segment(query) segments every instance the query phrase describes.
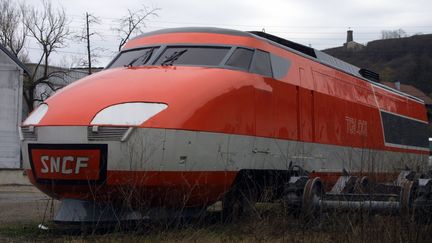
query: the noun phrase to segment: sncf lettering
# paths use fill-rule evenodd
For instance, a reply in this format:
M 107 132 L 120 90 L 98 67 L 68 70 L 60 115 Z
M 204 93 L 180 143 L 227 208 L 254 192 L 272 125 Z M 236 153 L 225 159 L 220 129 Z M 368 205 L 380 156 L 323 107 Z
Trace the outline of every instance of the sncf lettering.
M 50 173 L 59 173 L 67 175 L 70 174 L 79 174 L 81 169 L 88 167 L 88 163 L 89 159 L 88 157 L 76 156 L 78 157 L 70 156 L 65 156 L 61 157 L 55 156 L 47 156 L 45 155 L 40 157 L 40 160 L 42 165 L 41 169 L 41 173 L 45 174 Z

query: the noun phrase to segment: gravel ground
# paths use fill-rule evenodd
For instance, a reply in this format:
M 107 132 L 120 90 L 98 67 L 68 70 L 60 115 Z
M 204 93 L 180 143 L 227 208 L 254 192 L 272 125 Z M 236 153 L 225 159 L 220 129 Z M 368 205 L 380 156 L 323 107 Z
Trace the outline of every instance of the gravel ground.
M 284 215 L 279 207 L 271 207 L 265 204 L 257 206 L 257 216 L 247 217 L 229 224 L 221 224 L 219 210 L 221 205 L 216 205 L 210 210 L 208 215 L 201 221 L 184 222 L 177 225 L 142 224 L 129 228 L 117 228 L 102 230 L 91 230 L 79 231 L 48 223 L 52 217 L 52 213 L 60 203 L 54 202 L 53 210 L 47 210 L 45 225 L 49 226 L 50 230 L 40 230 L 37 226 L 44 217 L 44 213 L 49 202 L 49 198 L 31 186 L 0 186 L 0 242 L 132 242 L 270 242 L 380 242 L 432 242 L 432 225 L 422 225 L 411 222 L 403 222 L 399 216 L 348 213 L 326 214 L 318 221 L 309 225 L 291 215 Z
M 0 225 L 7 223 L 22 223 L 42 221 L 45 211 L 47 211 L 46 218 L 52 218 L 51 211 L 51 206 L 46 210 L 48 204 L 50 206 L 49 201 L 49 197 L 45 195 L 38 190 L 32 186 L 0 186 Z M 56 200 L 54 203 L 54 207 L 58 207 L 58 203 Z

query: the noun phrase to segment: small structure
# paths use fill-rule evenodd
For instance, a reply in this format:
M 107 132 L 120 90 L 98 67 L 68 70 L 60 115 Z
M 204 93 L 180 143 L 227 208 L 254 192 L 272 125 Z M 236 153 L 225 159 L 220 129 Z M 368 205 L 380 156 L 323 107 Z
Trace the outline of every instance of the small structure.
M 354 41 L 353 34 L 353 30 L 349 29 L 347 32 L 347 39 L 345 44 L 344 42 L 344 46 L 346 49 L 355 51 L 360 50 L 365 47 L 363 44 L 358 43 Z
M 411 85 L 401 84 L 403 83 L 397 82 L 380 82 L 383 84 L 394 89 L 398 90 L 418 98 L 424 101 L 426 106 L 432 108 L 432 98 L 431 98 L 423 92 L 415 87 Z
M 385 85 L 403 92 L 418 98 L 424 101 L 426 107 L 427 107 L 428 112 L 429 128 L 429 136 L 431 136 L 432 126 L 432 98 L 427 95 L 423 92 L 415 87 L 411 85 L 409 85 L 403 84 L 398 81 L 396 82 L 380 82 Z M 432 153 L 432 148 L 431 151 Z
M 9 168 L 7 169 L 21 168 L 20 149 L 20 143 L 18 126 L 21 124 L 22 104 L 23 80 L 24 73 L 29 73 L 27 69 L 22 62 L 19 61 L 16 56 L 9 52 L 5 47 L 0 44 L 0 169 Z

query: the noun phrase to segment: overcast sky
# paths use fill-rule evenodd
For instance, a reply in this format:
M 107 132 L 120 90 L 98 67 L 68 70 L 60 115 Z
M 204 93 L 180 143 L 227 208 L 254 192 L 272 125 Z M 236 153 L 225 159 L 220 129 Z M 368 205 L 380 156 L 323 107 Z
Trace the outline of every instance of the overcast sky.
M 402 28 L 410 35 L 418 33 L 432 34 L 432 0 L 302 0 L 245 0 L 239 1 L 218 0 L 214 1 L 198 0 L 151 0 L 147 1 L 133 0 L 52 0 L 54 6 L 64 8 L 67 16 L 70 20 L 70 30 L 80 32 L 84 25 L 84 16 L 86 11 L 100 18 L 102 24 L 94 26 L 94 30 L 100 33 L 102 37 L 95 37 L 92 41 L 94 45 L 105 49 L 96 65 L 103 67 L 116 52 L 119 40 L 112 28 L 116 25 L 116 20 L 126 15 L 128 9 L 137 9 L 144 5 L 150 8 L 161 8 L 158 12 L 159 17 L 153 17 L 147 21 L 145 31 L 174 27 L 199 26 L 206 26 L 228 28 L 242 30 L 261 30 L 302 44 L 309 45 L 317 49 L 323 49 L 342 45 L 346 39 L 346 32 L 348 28 L 354 29 L 354 40 L 360 43 L 364 43 L 379 38 L 381 30 L 392 30 Z M 71 42 L 68 47 L 60 50 L 51 61 L 56 64 L 71 64 L 72 60 L 85 55 L 85 45 Z M 35 62 L 38 55 L 36 43 L 28 42 L 31 60 Z M 36 6 L 41 6 L 41 0 L 25 0 L 24 2 Z

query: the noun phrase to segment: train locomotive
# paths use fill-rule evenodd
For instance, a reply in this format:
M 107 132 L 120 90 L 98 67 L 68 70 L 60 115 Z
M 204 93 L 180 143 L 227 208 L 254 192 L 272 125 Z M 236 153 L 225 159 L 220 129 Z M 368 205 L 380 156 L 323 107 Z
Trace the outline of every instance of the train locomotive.
M 191 209 L 204 208 L 220 200 L 224 202 L 224 209 L 229 212 L 241 195 L 257 201 L 265 194 L 271 200 L 283 197 L 293 166 L 309 172 L 312 177 L 319 177 L 328 185 L 333 185 L 344 170 L 357 175 L 372 174 L 377 181 L 385 181 L 396 177 L 399 171 L 407 166 L 421 171 L 426 169 L 428 156 L 427 117 L 424 103 L 419 99 L 380 84 L 378 75 L 371 71 L 354 66 L 314 49 L 262 32 L 247 32 L 216 28 L 191 28 L 166 29 L 145 33 L 128 41 L 122 50 L 104 70 L 70 84 L 53 95 L 32 112 L 20 127 L 24 167 L 31 182 L 40 190 L 51 197 L 63 201 L 55 220 L 61 222 L 94 220 L 102 216 L 88 215 L 94 205 L 110 204 L 120 208 L 126 200 L 132 211 L 144 205 L 148 208 Z M 242 188 L 249 188 L 248 193 L 242 193 Z

